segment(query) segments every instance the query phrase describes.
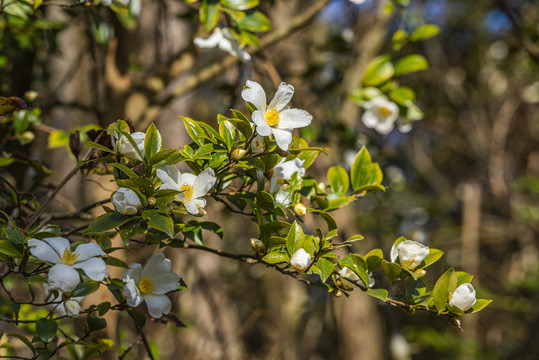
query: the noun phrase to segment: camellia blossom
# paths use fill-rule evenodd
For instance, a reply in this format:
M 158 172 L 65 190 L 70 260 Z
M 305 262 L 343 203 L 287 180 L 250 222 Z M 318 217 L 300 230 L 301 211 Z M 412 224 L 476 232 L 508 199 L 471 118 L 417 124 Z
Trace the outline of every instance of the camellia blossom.
M 378 132 L 385 135 L 389 133 L 394 127 L 399 115 L 399 108 L 394 102 L 390 101 L 383 97 L 377 97 L 364 104 L 365 111 L 362 116 L 362 120 L 365 126 L 369 128 L 373 128 Z
M 97 243 L 87 243 L 78 245 L 72 252 L 69 240 L 62 237 L 50 237 L 42 240 L 34 239 L 29 239 L 28 242 L 29 249 L 31 254 L 39 259 L 55 264 L 50 268 L 48 276 L 48 285 L 50 290 L 58 290 L 64 293 L 70 292 L 76 288 L 80 282 L 80 276 L 76 269 L 81 269 L 88 278 L 95 281 L 101 281 L 108 276 L 106 264 L 99 256 L 106 256 L 106 254 Z
M 172 189 L 182 192 L 174 198 L 184 205 L 189 214 L 201 216 L 205 214 L 204 208 L 206 204 L 206 200 L 202 199 L 215 184 L 216 178 L 213 169 L 208 168 L 201 172 L 198 176 L 190 173 L 181 173 L 175 165 L 167 165 L 157 169 L 156 173 L 158 177 L 163 183 L 159 189 Z
M 212 34 L 207 38 L 194 38 L 194 44 L 200 48 L 213 48 L 217 47 L 233 56 L 239 57 L 241 61 L 246 62 L 251 59 L 251 55 L 247 52 L 241 48 L 237 40 L 230 29 L 226 27 L 222 29 L 216 27 Z
M 117 146 L 117 151 L 121 154 L 128 158 L 128 159 L 133 161 L 137 160 L 142 161 L 141 157 L 130 142 L 127 137 L 121 136 L 118 141 Z M 137 145 L 138 148 L 143 157 L 145 153 L 144 149 L 145 133 L 141 132 L 135 132 L 130 134 L 133 139 Z
M 449 305 L 460 309 L 463 311 L 467 310 L 476 303 L 476 293 L 474 287 L 469 283 L 464 283 L 456 288 L 452 295 L 450 295 Z
M 278 147 L 287 152 L 292 141 L 292 133 L 293 129 L 307 126 L 312 122 L 312 117 L 307 111 L 298 109 L 290 109 L 288 105 L 294 93 L 294 88 L 291 84 L 281 83 L 273 99 L 268 106 L 266 103 L 266 95 L 261 85 L 253 81 L 248 80 L 246 83 L 247 88 L 243 90 L 241 95 L 244 100 L 253 104 L 257 109 L 252 114 L 252 120 L 255 124 L 257 133 L 262 136 L 269 136 L 273 134 Z
M 337 273 L 339 277 L 341 277 L 342 284 L 344 289 L 348 289 L 349 290 L 353 288 L 353 286 L 352 282 L 356 282 L 359 280 L 361 280 L 359 276 L 349 268 L 348 267 L 344 267 L 337 272 Z M 369 275 L 368 273 L 369 284 L 364 285 L 370 287 L 374 286 L 375 282 L 375 281 L 374 277 L 371 272 Z
M 297 172 L 299 176 L 303 177 L 305 174 L 304 161 L 298 158 L 288 161 L 284 158 L 274 167 L 272 177 L 270 180 L 270 193 L 275 193 L 280 187 L 284 182 L 290 180 L 293 174 Z
M 290 263 L 295 270 L 299 272 L 303 272 L 307 270 L 309 268 L 311 261 L 311 255 L 308 253 L 302 248 L 299 248 L 293 255 L 290 260 Z
M 405 240 L 399 244 L 397 248 L 398 252 L 398 256 L 400 261 L 401 266 L 411 271 L 415 270 L 419 265 L 426 257 L 429 253 L 429 248 L 426 246 L 416 241 L 412 240 Z
M 258 135 L 256 135 L 253 139 L 250 144 L 253 154 L 259 154 L 264 152 L 266 147 L 265 144 L 264 139 L 262 136 Z
M 59 293 L 55 298 L 50 290 L 48 285 L 44 283 L 44 286 L 46 301 L 50 303 L 47 307 L 54 312 L 60 316 L 64 316 L 67 315 L 71 317 L 75 317 L 79 315 L 81 308 L 81 303 L 84 297 L 75 297 L 63 299 L 63 294 Z
M 136 192 L 128 188 L 120 187 L 114 194 L 112 198 L 112 202 L 117 212 L 127 215 L 133 215 L 137 214 L 142 204 Z
M 126 296 L 127 304 L 132 307 L 136 307 L 144 301 L 146 302 L 150 315 L 155 318 L 159 318 L 164 314 L 169 314 L 171 307 L 171 300 L 164 294 L 178 289 L 180 285 L 180 277 L 176 274 L 171 272 L 171 261 L 164 256 L 161 252 L 152 256 L 144 267 L 137 263 L 130 265 L 129 269 L 125 271 L 123 279 Z

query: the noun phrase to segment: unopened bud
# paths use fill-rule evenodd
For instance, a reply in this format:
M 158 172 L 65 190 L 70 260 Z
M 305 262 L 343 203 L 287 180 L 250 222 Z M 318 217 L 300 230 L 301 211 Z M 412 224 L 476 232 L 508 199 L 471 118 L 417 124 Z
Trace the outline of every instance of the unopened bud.
M 323 182 L 319 182 L 317 185 L 319 191 L 321 192 L 325 192 L 326 190 L 326 186 Z
M 449 320 L 450 325 L 454 326 L 462 331 L 461 325 L 461 321 L 456 317 L 451 317 Z
M 193 216 L 199 217 L 202 217 L 206 215 L 208 213 L 203 209 L 205 208 L 199 208 L 199 210 L 197 214 Z
M 422 269 L 418 270 L 415 271 L 415 272 L 418 276 L 420 278 L 426 275 L 426 270 Z
M 265 148 L 266 148 L 264 140 L 264 137 L 258 135 L 254 137 L 250 144 L 253 154 L 259 154 L 263 152 L 264 152 Z
M 263 242 L 259 239 L 255 238 L 250 238 L 251 246 L 255 252 L 260 253 L 264 251 L 265 250 L 265 246 Z
M 156 201 L 155 197 L 152 196 L 147 199 L 147 204 L 150 208 L 151 207 L 155 206 L 156 202 Z
M 334 295 L 335 297 L 339 297 L 342 296 L 342 291 L 339 289 L 336 290 L 338 291 L 334 291 Z
M 305 215 L 307 212 L 307 208 L 302 203 L 298 203 L 294 205 L 293 209 L 296 215 L 301 216 Z
M 232 158 L 237 161 L 243 158 L 246 154 L 246 150 L 238 148 L 237 148 L 235 149 L 234 149 L 231 155 Z
M 282 157 L 285 157 L 289 155 L 289 151 L 281 150 L 283 149 L 278 148 L 277 150 L 277 154 Z
M 311 261 L 311 257 L 309 253 L 307 253 L 303 248 L 299 248 L 293 255 L 290 260 L 290 263 L 295 270 L 299 272 L 303 272 L 307 270 L 310 266 Z

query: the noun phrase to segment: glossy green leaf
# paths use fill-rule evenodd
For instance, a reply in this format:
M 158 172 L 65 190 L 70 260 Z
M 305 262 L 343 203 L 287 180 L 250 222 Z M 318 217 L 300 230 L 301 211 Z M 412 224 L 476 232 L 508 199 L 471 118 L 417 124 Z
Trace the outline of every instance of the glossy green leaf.
M 221 4 L 225 7 L 235 10 L 247 10 L 255 7 L 259 5 L 259 0 L 221 0 Z
M 335 264 L 328 260 L 324 258 L 320 258 L 316 263 L 316 265 L 319 271 L 318 272 L 322 282 L 325 282 L 327 279 L 332 273 L 335 267 Z
M 368 267 L 368 271 L 369 273 L 374 271 L 380 267 L 381 262 L 383 258 L 383 253 L 381 249 L 373 249 L 364 256 L 366 262 Z
M 152 228 L 163 232 L 170 236 L 174 236 L 174 225 L 173 221 L 170 216 L 160 213 L 159 210 L 147 210 L 142 213 L 142 217 L 146 222 L 149 228 Z
M 387 260 L 382 260 L 381 262 L 381 266 L 383 271 L 388 278 L 389 278 L 391 282 L 394 282 L 399 276 L 402 272 L 402 270 L 401 266 L 395 263 L 386 261 Z
M 492 302 L 492 300 L 486 299 L 477 299 L 475 304 L 469 309 L 464 313 L 473 313 L 477 312 L 481 310 L 487 306 Z
M 349 186 L 349 178 L 348 174 L 345 169 L 339 166 L 335 166 L 330 168 L 329 169 L 327 175 L 330 186 L 334 193 L 342 194 L 345 195 L 348 190 Z
M 36 326 L 36 333 L 39 338 L 44 342 L 49 342 L 53 340 L 56 334 L 58 327 L 57 322 L 53 320 L 42 318 L 37 321 Z
M 121 214 L 115 211 L 107 213 L 100 216 L 94 220 L 86 230 L 83 234 L 97 233 L 107 231 L 118 227 L 128 221 L 133 216 Z
M 368 289 L 367 292 L 367 294 L 384 302 L 388 301 L 387 300 L 388 295 L 388 291 L 385 289 Z
M 405 106 L 406 102 L 409 101 L 415 101 L 416 95 L 414 91 L 410 88 L 405 86 L 401 86 L 391 91 L 390 90 L 389 96 L 391 100 L 402 106 Z
M 187 117 L 181 116 L 180 117 L 183 121 L 186 129 L 189 135 L 194 142 L 200 145 L 204 144 L 203 143 L 203 139 L 206 135 L 203 129 L 198 125 L 196 121 Z
M 253 32 L 263 32 L 267 31 L 271 29 L 271 22 L 262 12 L 257 11 L 246 14 L 246 15 L 238 24 L 240 28 Z
M 87 319 L 87 321 L 88 327 L 90 331 L 95 331 L 100 330 L 106 328 L 107 324 L 106 320 L 98 317 L 94 314 L 88 314 Z
M 365 186 L 371 186 L 384 188 L 381 185 L 383 177 L 382 171 L 377 163 L 373 163 L 370 155 L 367 149 L 363 146 L 356 156 L 350 172 L 352 186 L 355 192 L 363 191 L 362 189 L 366 189 Z M 369 187 L 369 190 L 363 190 L 364 191 L 372 191 Z
M 413 32 L 410 37 L 410 40 L 414 41 L 418 41 L 428 39 L 433 37 L 439 34 L 440 30 L 441 29 L 437 26 L 432 24 L 427 24 L 420 27 Z
M 433 292 L 433 301 L 434 305 L 439 313 L 440 313 L 446 309 L 448 302 L 448 297 L 449 293 L 455 289 L 457 285 L 458 280 L 453 268 L 450 268 L 438 279 L 434 287 Z
M 287 240 L 286 244 L 289 255 L 291 256 L 298 250 L 303 247 L 304 238 L 304 234 L 302 229 L 295 220 L 291 227 L 287 236 Z
M 153 155 L 159 152 L 161 148 L 162 141 L 161 139 L 161 135 L 153 122 L 148 128 L 146 132 L 144 144 L 144 149 L 146 160 L 149 162 Z
M 428 61 L 421 55 L 414 54 L 403 57 L 395 64 L 395 75 L 399 76 L 402 75 L 427 69 L 429 66 Z
M 22 259 L 22 255 L 18 248 L 10 241 L 8 240 L 0 240 L 0 253 L 6 254 L 8 256 L 20 259 Z
M 265 255 L 262 259 L 264 261 L 268 263 L 273 264 L 284 262 L 289 262 L 290 258 L 286 252 L 282 250 L 278 250 L 269 253 Z
M 473 276 L 463 271 L 459 271 L 455 272 L 456 275 L 458 280 L 457 283 L 457 287 L 465 283 L 471 283 L 472 279 L 473 281 Z
M 201 23 L 204 24 L 204 30 L 207 32 L 211 31 L 217 24 L 219 19 L 219 11 L 216 0 L 203 0 L 202 4 L 199 11 L 199 15 Z
M 367 86 L 376 86 L 381 84 L 389 80 L 394 75 L 395 71 L 391 62 L 391 56 L 387 55 L 383 55 L 375 58 L 368 64 L 362 80 L 362 85 Z

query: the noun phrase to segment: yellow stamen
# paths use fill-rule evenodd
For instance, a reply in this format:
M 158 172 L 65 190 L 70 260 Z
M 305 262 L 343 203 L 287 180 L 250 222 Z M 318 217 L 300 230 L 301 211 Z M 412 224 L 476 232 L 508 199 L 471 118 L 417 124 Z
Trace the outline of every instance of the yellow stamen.
M 194 190 L 192 185 L 185 183 L 180 187 L 180 191 L 182 191 L 185 197 L 185 201 L 186 203 L 190 201 L 193 195 Z
M 272 109 L 266 112 L 264 116 L 264 118 L 266 122 L 269 126 L 276 126 L 279 122 L 279 114 L 274 107 Z
M 140 281 L 138 286 L 141 293 L 143 294 L 147 294 L 152 292 L 153 290 L 153 281 L 149 278 L 145 276 Z
M 380 113 L 384 116 L 388 116 L 392 113 L 391 110 L 384 106 L 380 107 Z
M 75 253 L 74 255 L 71 249 L 66 249 L 63 254 L 61 259 L 63 264 L 68 265 L 73 265 L 76 261 L 80 255 Z

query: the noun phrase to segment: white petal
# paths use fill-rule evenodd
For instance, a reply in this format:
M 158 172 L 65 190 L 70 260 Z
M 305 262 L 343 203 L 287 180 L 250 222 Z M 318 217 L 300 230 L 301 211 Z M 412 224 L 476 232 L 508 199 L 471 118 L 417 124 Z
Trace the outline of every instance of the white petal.
M 370 128 L 374 128 L 378 123 L 378 120 L 371 110 L 367 110 L 362 116 L 362 121 L 366 127 Z
M 169 298 L 165 295 L 161 295 L 145 294 L 143 297 L 147 305 L 149 313 L 152 317 L 156 318 L 160 318 L 164 314 L 169 314 L 171 307 L 171 302 Z
M 253 112 L 252 116 L 252 120 L 257 126 L 256 131 L 259 135 L 264 136 L 268 136 L 272 134 L 272 130 L 265 120 L 262 112 L 257 110 Z
M 193 186 L 196 180 L 197 176 L 191 173 L 185 173 L 181 174 L 178 180 L 178 183 L 181 188 L 181 185 L 186 184 Z
M 125 283 L 124 290 L 126 294 L 126 300 L 128 305 L 132 307 L 135 307 L 139 305 L 143 302 L 143 299 L 140 293 L 134 280 L 130 279 L 129 281 Z
M 259 110 L 266 112 L 266 95 L 261 85 L 253 81 L 247 80 L 246 85 L 249 88 L 243 89 L 241 95 L 244 100 L 251 103 Z
M 157 253 L 150 258 L 143 269 L 141 274 L 141 278 L 146 277 L 146 276 L 153 280 L 153 278 L 165 273 L 169 273 L 171 269 L 171 261 L 165 257 L 164 253 Z
M 173 291 L 178 289 L 180 285 L 180 276 L 174 273 L 164 273 L 159 275 L 158 275 L 152 279 L 153 283 L 153 287 L 152 294 L 164 294 L 168 292 Z
M 278 147 L 287 152 L 292 141 L 292 131 L 290 130 L 284 130 L 273 128 L 272 131 L 276 141 Z
M 394 120 L 393 122 L 389 122 L 379 123 L 374 127 L 376 131 L 380 133 L 381 134 L 386 135 L 390 133 L 393 130 L 394 126 Z
M 131 280 L 135 280 L 135 283 L 139 283 L 142 277 L 141 275 L 142 271 L 142 267 L 141 264 L 135 263 L 130 265 L 129 269 L 127 269 L 124 273 L 123 278 L 123 282 L 126 283 Z
M 223 34 L 219 28 L 216 28 L 214 32 L 207 38 L 206 39 L 200 38 L 195 38 L 194 41 L 195 45 L 199 47 L 200 48 L 212 48 L 216 47 L 223 38 Z
M 169 189 L 179 189 L 178 183 L 179 181 L 180 173 L 178 169 L 175 165 L 166 165 L 161 167 L 156 170 L 156 174 L 159 179 L 163 182 L 163 185 L 167 185 Z
M 70 249 L 70 243 L 68 239 L 61 237 L 52 237 L 50 238 L 44 238 L 43 241 L 50 245 L 53 249 L 58 255 L 61 258 L 63 254 L 66 249 Z
M 75 249 L 74 253 L 78 254 L 79 256 L 77 259 L 76 263 L 83 261 L 92 257 L 99 256 L 105 256 L 107 255 L 97 243 L 84 243 L 86 244 L 81 244 Z
M 53 263 L 54 264 L 61 263 L 61 259 L 57 252 L 48 244 L 40 240 L 36 239 L 29 239 L 28 242 L 29 249 L 31 254 L 41 260 Z
M 279 87 L 273 99 L 270 103 L 268 107 L 270 109 L 275 109 L 279 112 L 285 108 L 290 101 L 294 93 L 294 88 L 292 85 L 282 82 Z
M 107 277 L 108 275 L 106 264 L 103 259 L 94 257 L 88 259 L 81 262 L 77 262 L 71 266 L 75 268 L 82 269 L 86 275 L 91 279 L 95 281 L 101 281 Z
M 221 50 L 226 52 L 230 54 L 230 55 L 237 56 L 237 52 L 235 51 L 234 46 L 231 40 L 227 39 L 228 38 L 224 38 L 219 42 L 218 46 Z
M 294 267 L 294 269 L 300 272 L 306 271 L 309 266 L 310 266 L 311 258 L 310 254 L 306 252 L 303 248 L 299 248 L 293 255 L 290 260 L 290 264 Z
M 206 200 L 202 199 L 194 199 L 184 204 L 185 207 L 188 213 L 192 215 L 197 215 L 200 213 L 200 209 L 205 207 L 206 203 Z
M 197 198 L 206 195 L 210 189 L 215 185 L 216 179 L 214 170 L 211 168 L 207 168 L 199 174 L 196 178 L 194 182 L 193 189 L 193 198 Z
M 269 190 L 270 194 L 272 194 L 276 192 L 280 187 L 280 184 L 278 184 L 278 177 L 274 176 L 270 179 L 270 185 Z
M 279 122 L 277 127 L 280 129 L 291 129 L 304 127 L 310 125 L 312 121 L 312 117 L 307 111 L 299 109 L 287 109 L 289 110 L 284 110 L 279 113 Z
M 64 293 L 73 291 L 79 284 L 80 280 L 79 274 L 76 270 L 69 266 L 62 264 L 57 264 L 52 267 L 49 271 L 48 278 L 48 283 L 50 290 L 58 290 Z

